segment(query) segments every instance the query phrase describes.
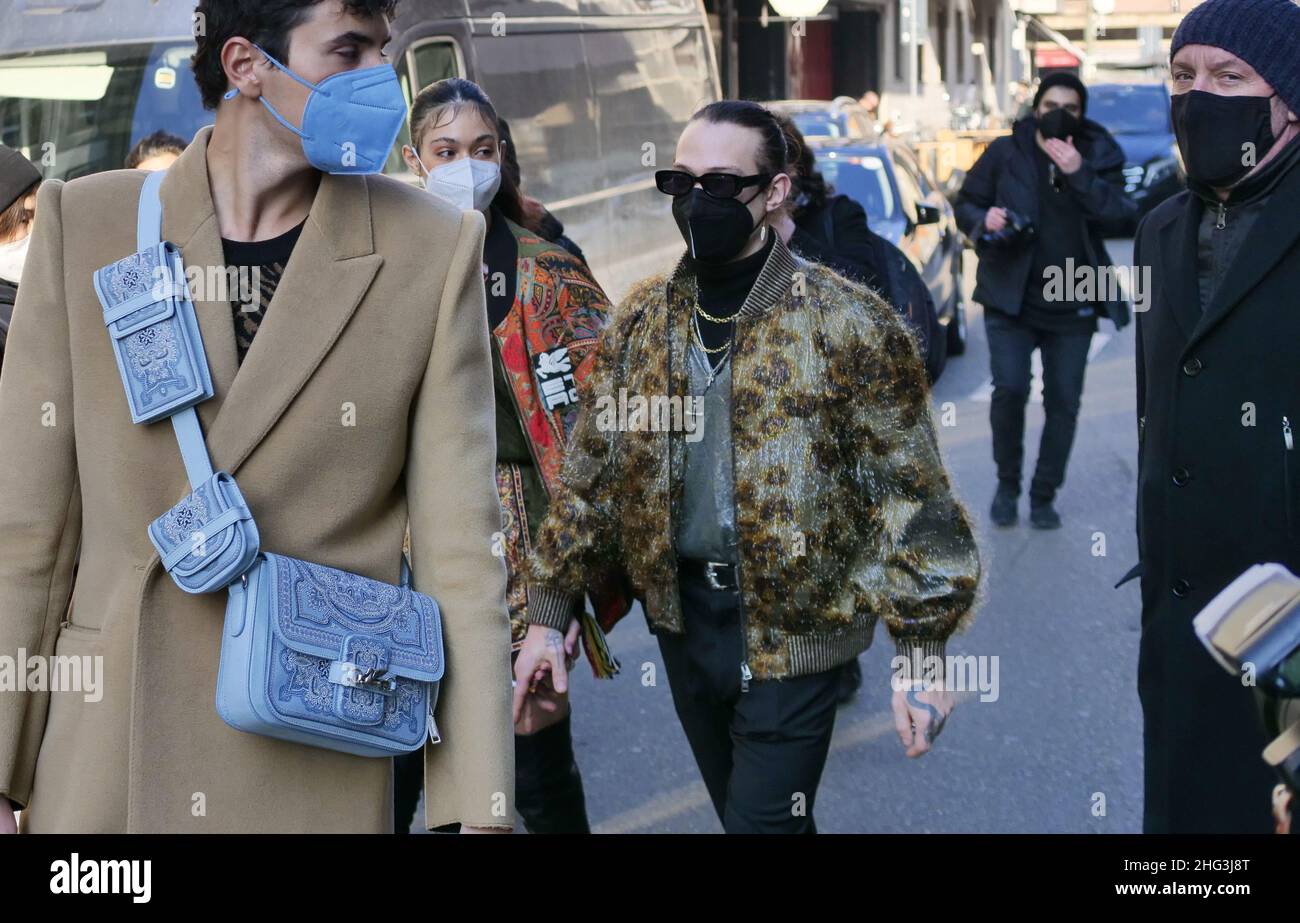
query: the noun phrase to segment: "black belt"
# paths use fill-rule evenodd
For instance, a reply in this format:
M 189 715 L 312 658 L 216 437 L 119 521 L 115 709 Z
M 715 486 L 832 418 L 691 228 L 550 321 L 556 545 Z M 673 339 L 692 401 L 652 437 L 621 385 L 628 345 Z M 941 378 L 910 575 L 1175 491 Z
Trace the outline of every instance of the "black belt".
M 739 589 L 737 565 L 733 563 L 713 562 L 679 557 L 679 569 L 681 573 L 704 581 L 709 588 L 718 591 L 734 591 Z

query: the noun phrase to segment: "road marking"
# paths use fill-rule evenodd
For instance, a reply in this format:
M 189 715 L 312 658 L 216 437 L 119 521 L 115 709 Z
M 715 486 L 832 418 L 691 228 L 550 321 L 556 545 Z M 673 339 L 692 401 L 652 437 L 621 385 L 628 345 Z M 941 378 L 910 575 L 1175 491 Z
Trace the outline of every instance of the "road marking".
M 617 834 L 642 832 L 673 818 L 699 809 L 712 807 L 706 785 L 699 781 L 656 796 L 637 808 L 615 815 L 593 826 L 593 832 L 599 834 Z M 878 713 L 834 733 L 830 753 L 834 754 L 896 733 L 892 713 Z M 954 698 L 957 704 L 974 697 L 974 693 L 954 693 Z
M 1032 377 L 1030 402 L 1039 404 L 1043 403 L 1042 363 L 1040 350 L 1035 350 L 1031 357 L 1031 373 Z M 1099 332 L 1094 335 L 1090 345 L 1087 362 L 1091 363 L 1113 338 L 1113 334 L 1108 332 Z M 990 403 L 993 395 L 993 384 L 991 378 L 968 396 L 967 400 L 973 402 Z

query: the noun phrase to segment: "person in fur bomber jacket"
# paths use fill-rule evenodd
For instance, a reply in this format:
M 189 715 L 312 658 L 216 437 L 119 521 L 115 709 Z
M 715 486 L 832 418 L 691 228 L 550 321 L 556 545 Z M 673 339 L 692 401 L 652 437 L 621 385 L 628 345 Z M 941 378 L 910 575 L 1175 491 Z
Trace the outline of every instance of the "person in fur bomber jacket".
M 641 598 L 651 630 L 658 638 L 676 709 L 726 831 L 813 832 L 812 801 L 829 744 L 839 670 L 870 645 L 877 620 L 883 620 L 897 645 L 893 706 L 900 737 L 912 757 L 926 752 L 953 704 L 931 665 L 944 662 L 945 641 L 970 618 L 981 571 L 968 516 L 954 496 L 938 449 L 923 362 L 910 329 L 877 294 L 791 252 L 773 220 L 790 192 L 786 142 L 772 114 L 757 103 L 726 101 L 697 112 L 679 140 L 674 167 L 656 175 L 690 250 L 672 273 L 643 281 L 628 295 L 605 329 L 557 489 L 531 556 L 528 613 L 539 635 L 567 628 L 575 600 L 592 572 L 620 566 Z M 516 709 L 551 658 L 542 644 L 526 643 L 516 667 Z M 804 793 L 808 809 L 792 816 L 791 797 Z M 679 426 L 671 412 L 686 406 Z

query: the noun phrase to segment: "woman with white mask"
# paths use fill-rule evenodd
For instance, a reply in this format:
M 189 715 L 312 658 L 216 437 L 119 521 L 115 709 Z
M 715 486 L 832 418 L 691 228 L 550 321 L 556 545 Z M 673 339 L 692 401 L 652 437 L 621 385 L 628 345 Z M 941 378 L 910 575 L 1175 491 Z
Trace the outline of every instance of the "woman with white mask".
M 36 209 L 37 193 L 42 177 L 38 169 L 22 154 L 0 143 L 0 368 L 2 366 L 8 331 L 31 235 Z
M 556 485 L 570 433 L 578 416 L 581 386 L 595 365 L 597 341 L 610 313 L 609 301 L 582 260 L 541 237 L 528 223 L 518 187 L 502 166 L 504 146 L 500 121 L 488 96 L 472 81 L 452 77 L 428 86 L 415 97 L 410 117 L 411 143 L 402 150 L 407 166 L 421 178 L 426 190 L 462 209 L 483 211 L 488 227 L 484 248 L 484 283 L 493 357 L 497 416 L 497 480 L 503 519 L 501 550 L 509 575 L 507 598 L 513 626 L 513 648 L 517 652 L 530 628 L 523 567 Z M 617 668 L 605 645 L 603 631 L 625 614 L 631 603 L 612 578 L 593 573 L 589 586 L 595 615 L 575 611 L 568 633 L 534 625 L 532 633 L 549 632 L 547 642 L 566 652 L 559 669 L 534 675 L 529 687 L 538 690 L 516 722 L 516 803 L 525 827 L 536 834 L 589 832 L 581 779 L 573 754 L 569 719 L 567 670 L 576 658 L 580 636 L 596 677 L 611 677 Z M 397 762 L 397 829 L 403 829 L 418 795 L 419 765 Z

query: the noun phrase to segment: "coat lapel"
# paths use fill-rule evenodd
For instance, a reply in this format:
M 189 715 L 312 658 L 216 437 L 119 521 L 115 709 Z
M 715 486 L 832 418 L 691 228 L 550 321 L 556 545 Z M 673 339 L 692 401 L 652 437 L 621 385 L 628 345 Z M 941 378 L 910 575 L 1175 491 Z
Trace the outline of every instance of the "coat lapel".
M 1193 333 L 1193 339 L 1198 340 L 1217 324 L 1250 293 L 1282 259 L 1300 237 L 1300 224 L 1293 219 L 1300 210 L 1300 181 L 1293 179 L 1282 183 L 1273 193 L 1270 200 L 1240 247 L 1220 286 Z
M 307 221 L 251 347 L 207 436 L 214 463 L 233 474 L 274 426 L 328 354 L 368 290 L 384 260 L 374 252 L 368 187 L 365 178 L 324 175 Z
M 304 228 L 251 347 L 241 366 L 237 358 L 232 309 L 229 302 L 198 302 L 196 307 L 217 395 L 198 408 L 214 466 L 234 474 L 276 423 L 327 355 L 371 285 L 384 259 L 374 252 L 368 184 L 366 178 L 324 175 Z M 205 151 L 212 129 L 204 129 L 175 165 L 162 188 L 165 236 L 182 248 L 187 269 L 224 266 L 224 256 L 208 179 Z
M 1200 319 L 1201 314 L 1197 271 L 1198 230 L 1202 207 L 1200 200 L 1194 195 L 1188 195 L 1183 213 L 1161 229 L 1159 252 L 1161 263 L 1159 278 L 1167 290 L 1166 299 L 1185 338 L 1190 339 Z

